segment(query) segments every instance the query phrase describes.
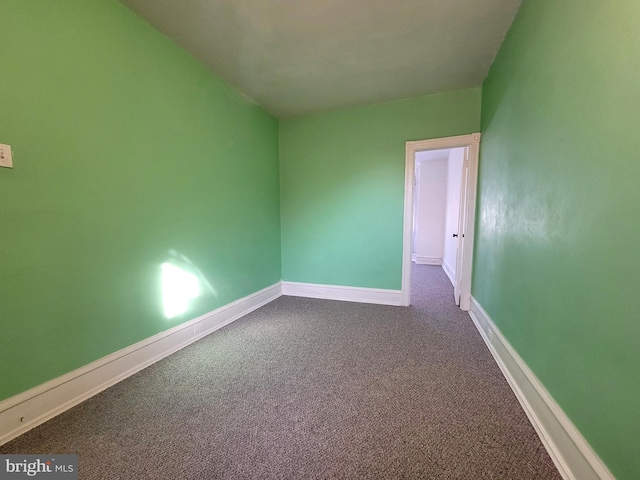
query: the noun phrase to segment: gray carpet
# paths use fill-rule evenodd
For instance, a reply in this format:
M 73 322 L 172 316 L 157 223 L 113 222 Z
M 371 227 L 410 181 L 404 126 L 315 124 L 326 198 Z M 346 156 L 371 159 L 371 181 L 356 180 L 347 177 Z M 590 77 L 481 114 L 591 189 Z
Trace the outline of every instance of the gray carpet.
M 359 478 L 370 479 L 557 479 L 561 478 L 467 314 L 454 307 L 451 285 L 440 267 L 414 266 L 413 307 L 391 307 L 322 300 L 283 297 L 122 382 L 0 448 L 0 453 L 78 453 L 82 479 L 308 479 Z

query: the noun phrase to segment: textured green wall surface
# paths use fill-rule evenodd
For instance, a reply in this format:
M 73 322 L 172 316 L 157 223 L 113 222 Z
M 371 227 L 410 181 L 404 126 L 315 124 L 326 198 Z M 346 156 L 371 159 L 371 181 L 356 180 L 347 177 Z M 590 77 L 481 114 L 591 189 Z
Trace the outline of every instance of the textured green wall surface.
M 640 107 L 640 4 L 636 1 L 603 2 L 595 0 L 525 1 L 484 84 L 482 98 L 482 132 L 476 253 L 472 293 L 618 479 L 636 479 L 640 473 L 640 308 L 636 296 L 640 286 L 640 256 L 637 251 L 637 240 L 640 236 L 640 164 L 637 144 Z
M 3 0 L 0 6 L 0 57 L 3 65 L 0 80 L 0 143 L 12 144 L 15 169 L 0 169 L 0 399 L 6 398 L 281 280 L 280 258 L 278 121 L 245 99 L 116 0 Z M 161 264 L 171 259 L 190 264 L 207 286 L 184 314 L 166 319 L 161 289 Z
M 282 273 L 284 281 L 391 289 L 401 289 L 405 142 L 472 133 L 480 130 L 480 89 L 461 91 L 283 120 L 280 125 L 281 210 L 282 232 Z

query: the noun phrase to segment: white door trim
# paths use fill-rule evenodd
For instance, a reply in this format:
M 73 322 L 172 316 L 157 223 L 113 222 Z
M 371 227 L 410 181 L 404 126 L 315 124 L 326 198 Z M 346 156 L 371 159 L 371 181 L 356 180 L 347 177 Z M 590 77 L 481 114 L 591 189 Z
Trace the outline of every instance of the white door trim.
M 462 273 L 460 305 L 461 310 L 469 310 L 471 305 L 471 280 L 476 200 L 477 174 L 479 152 L 480 132 L 474 134 L 406 142 L 405 152 L 405 184 L 404 207 L 403 242 L 402 273 L 402 283 L 401 290 L 403 306 L 410 306 L 411 267 L 414 189 L 415 163 L 415 154 L 420 151 L 469 147 L 469 173 L 467 185 L 467 202 L 465 212 L 465 232 L 458 232 L 459 235 L 465 234 L 465 238 L 462 255 Z

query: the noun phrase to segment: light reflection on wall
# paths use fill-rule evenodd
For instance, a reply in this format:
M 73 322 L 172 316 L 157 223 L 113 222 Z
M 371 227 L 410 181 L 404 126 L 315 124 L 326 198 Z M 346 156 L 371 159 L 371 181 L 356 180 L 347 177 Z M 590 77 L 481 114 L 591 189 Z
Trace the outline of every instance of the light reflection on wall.
M 163 311 L 166 318 L 170 319 L 180 315 L 188 311 L 191 302 L 204 294 L 212 294 L 217 297 L 215 289 L 208 282 L 197 267 L 185 256 L 171 250 L 169 253 L 170 259 L 161 265 L 161 282 L 162 304 Z

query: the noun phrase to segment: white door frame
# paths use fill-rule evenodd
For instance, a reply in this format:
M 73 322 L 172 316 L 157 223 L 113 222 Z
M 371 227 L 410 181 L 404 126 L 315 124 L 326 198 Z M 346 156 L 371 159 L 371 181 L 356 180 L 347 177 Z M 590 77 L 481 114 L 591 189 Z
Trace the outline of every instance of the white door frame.
M 467 200 L 464 214 L 466 227 L 465 232 L 457 232 L 460 236 L 464 235 L 462 258 L 462 272 L 460 290 L 460 309 L 465 310 L 470 310 L 471 290 L 471 283 L 473 252 L 478 165 L 480 133 L 418 141 L 406 141 L 405 156 L 405 177 L 403 243 L 401 301 L 402 306 L 410 306 L 412 236 L 415 168 L 415 154 L 420 151 L 469 147 L 467 194 Z

